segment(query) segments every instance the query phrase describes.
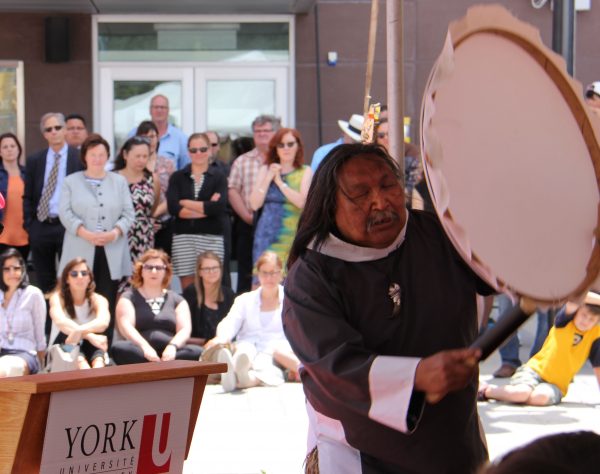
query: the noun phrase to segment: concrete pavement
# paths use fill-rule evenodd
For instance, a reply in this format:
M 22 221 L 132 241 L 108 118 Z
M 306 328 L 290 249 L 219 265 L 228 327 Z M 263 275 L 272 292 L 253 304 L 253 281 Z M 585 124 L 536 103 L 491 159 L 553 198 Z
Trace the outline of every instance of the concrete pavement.
M 279 387 L 261 387 L 225 394 L 219 385 L 208 386 L 205 392 L 189 456 L 184 469 L 185 474 L 300 474 L 305 453 L 305 438 L 307 422 L 304 406 L 304 399 L 301 384 L 285 384 Z M 568 395 L 560 405 L 553 407 L 527 407 L 495 402 L 478 403 L 478 407 L 486 436 L 491 459 L 542 436 L 565 431 L 588 430 L 600 432 L 600 393 L 592 368 L 588 364 L 571 385 Z M 493 371 L 501 364 L 497 352 L 480 365 L 481 380 L 491 380 Z M 534 329 L 529 322 L 522 333 L 521 360 L 526 360 Z M 495 379 L 495 383 L 507 383 L 506 379 Z

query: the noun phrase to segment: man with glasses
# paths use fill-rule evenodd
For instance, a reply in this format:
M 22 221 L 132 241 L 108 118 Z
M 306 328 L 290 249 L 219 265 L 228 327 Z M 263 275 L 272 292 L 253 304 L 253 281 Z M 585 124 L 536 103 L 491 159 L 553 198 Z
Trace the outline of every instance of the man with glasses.
M 87 126 L 84 117 L 78 114 L 70 114 L 66 116 L 66 131 L 65 138 L 68 145 L 75 148 L 79 149 L 86 138 L 87 138 L 88 134 Z
M 65 229 L 58 218 L 58 204 L 63 181 L 67 175 L 83 169 L 78 150 L 68 145 L 66 141 L 65 116 L 61 113 L 50 112 L 44 115 L 40 122 L 40 129 L 49 147 L 30 155 L 26 160 L 25 185 L 23 200 L 24 228 L 28 231 L 31 251 L 36 277 L 37 286 L 45 293 L 53 289 L 56 282 L 57 269 L 56 265 L 61 253 Z
M 253 261 L 252 256 L 254 221 L 254 214 L 251 208 L 249 199 L 259 168 L 265 163 L 269 142 L 281 125 L 279 118 L 271 115 L 260 115 L 253 121 L 252 126 L 255 148 L 237 158 L 232 164 L 228 184 L 229 188 L 228 193 L 229 201 L 237 217 L 234 229 L 236 239 L 236 251 L 238 266 L 238 277 L 237 294 L 251 290 Z
M 188 137 L 183 131 L 171 123 L 169 123 L 169 99 L 161 93 L 152 97 L 149 108 L 151 120 L 157 127 L 159 134 L 159 146 L 158 151 L 159 155 L 165 157 L 173 162 L 177 170 L 181 169 L 190 162 L 187 152 L 187 145 Z M 129 137 L 134 136 L 137 128 L 130 130 Z

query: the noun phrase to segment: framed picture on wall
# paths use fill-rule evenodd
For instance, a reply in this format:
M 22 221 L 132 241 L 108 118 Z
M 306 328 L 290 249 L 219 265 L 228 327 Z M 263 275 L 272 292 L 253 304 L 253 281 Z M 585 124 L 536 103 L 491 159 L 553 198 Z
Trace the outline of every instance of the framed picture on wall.
M 14 61 L 4 60 L 0 62 L 0 133 L 11 132 L 17 135 L 21 143 L 24 143 L 25 134 L 24 99 L 24 68 L 23 61 Z

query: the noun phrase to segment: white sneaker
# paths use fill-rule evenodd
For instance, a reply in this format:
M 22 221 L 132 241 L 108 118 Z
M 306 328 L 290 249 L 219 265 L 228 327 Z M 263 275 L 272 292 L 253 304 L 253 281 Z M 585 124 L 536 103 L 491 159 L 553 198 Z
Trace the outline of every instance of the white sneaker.
M 224 392 L 230 392 L 235 390 L 237 384 L 236 375 L 234 371 L 233 361 L 231 352 L 225 348 L 221 348 L 216 355 L 216 361 L 222 363 L 226 363 L 228 368 L 227 372 L 221 374 L 221 384 Z
M 241 388 L 246 388 L 255 385 L 254 377 L 250 377 L 250 371 L 252 364 L 250 359 L 248 355 L 244 353 L 236 354 L 234 358 L 234 365 L 235 375 L 238 381 Z

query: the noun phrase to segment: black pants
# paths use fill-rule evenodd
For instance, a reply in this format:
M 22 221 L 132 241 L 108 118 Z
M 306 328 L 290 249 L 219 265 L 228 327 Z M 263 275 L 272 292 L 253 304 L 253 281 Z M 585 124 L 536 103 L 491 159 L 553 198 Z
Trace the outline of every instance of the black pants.
M 96 292 L 107 298 L 108 302 L 109 310 L 111 316 L 109 325 L 105 333 L 108 339 L 109 348 L 112 342 L 115 320 L 115 314 L 117 295 L 119 280 L 112 280 L 104 248 L 96 246 L 93 265 L 93 272 L 96 288 Z
M 159 231 L 155 233 L 155 241 L 154 248 L 161 249 L 165 252 L 171 257 L 172 241 L 173 234 L 172 231 L 172 220 L 169 220 L 162 223 L 162 226 Z
M 33 284 L 36 286 L 45 294 L 49 293 L 56 286 L 57 278 L 57 266 L 61 256 L 64 234 L 64 228 L 61 223 L 57 221 L 51 224 L 46 222 L 41 222 L 35 219 L 28 230 L 30 242 L 30 248 L 34 270 L 34 274 L 31 279 Z M 48 314 L 45 325 L 45 333 L 47 337 L 49 336 L 52 322 Z
M 131 341 L 122 340 L 114 343 L 111 348 L 111 356 L 116 364 L 120 365 L 142 363 L 149 362 L 144 356 L 142 349 Z M 176 360 L 187 360 L 198 361 L 202 353 L 202 350 L 200 346 L 192 345 L 187 345 L 178 349 L 175 356 Z M 160 347 L 154 347 L 159 357 L 160 357 L 165 346 Z
M 35 285 L 45 294 L 49 292 L 55 287 L 57 279 L 57 264 L 60 259 L 62 251 L 64 232 L 64 227 L 58 222 L 52 224 L 36 221 L 32 225 L 30 229 L 30 247 L 35 273 Z
M 238 274 L 237 295 L 251 290 L 252 278 L 253 264 L 252 257 L 254 230 L 253 226 L 247 224 L 239 218 L 236 221 L 235 229 L 236 233 L 236 251 L 238 266 Z

